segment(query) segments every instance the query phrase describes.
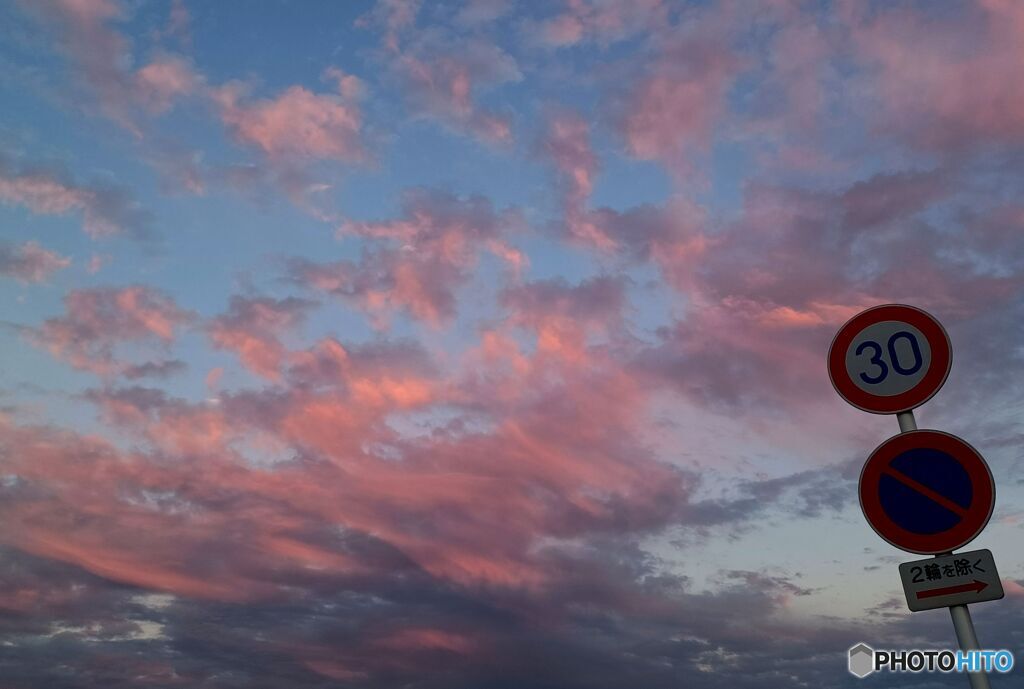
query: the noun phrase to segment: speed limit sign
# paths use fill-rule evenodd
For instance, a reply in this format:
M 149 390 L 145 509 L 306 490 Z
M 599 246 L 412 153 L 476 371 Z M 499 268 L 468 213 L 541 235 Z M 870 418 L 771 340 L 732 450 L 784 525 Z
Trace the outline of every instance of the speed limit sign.
M 829 375 L 835 390 L 850 404 L 864 411 L 879 414 L 895 414 L 911 410 L 929 400 L 944 384 L 951 366 L 951 346 L 947 333 L 938 321 L 921 309 L 905 305 L 889 304 L 870 308 L 855 316 L 842 326 L 832 342 L 828 356 Z

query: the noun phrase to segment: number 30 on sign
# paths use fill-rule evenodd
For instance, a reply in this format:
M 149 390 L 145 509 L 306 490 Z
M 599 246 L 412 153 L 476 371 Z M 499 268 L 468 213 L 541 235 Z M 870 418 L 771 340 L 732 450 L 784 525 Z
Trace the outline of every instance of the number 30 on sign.
M 851 405 L 868 412 L 880 414 L 894 414 L 911 410 L 929 400 L 944 384 L 951 366 L 951 345 L 947 334 L 937 320 L 922 310 L 907 305 L 889 304 L 870 308 L 853 317 L 839 330 L 830 347 L 828 358 L 830 380 L 837 392 Z

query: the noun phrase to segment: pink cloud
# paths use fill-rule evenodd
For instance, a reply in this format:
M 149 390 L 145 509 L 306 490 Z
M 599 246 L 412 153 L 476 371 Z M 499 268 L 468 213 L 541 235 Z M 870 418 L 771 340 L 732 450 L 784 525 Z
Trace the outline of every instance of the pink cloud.
M 720 116 L 727 110 L 726 93 L 737 73 L 740 64 L 735 54 L 719 42 L 707 37 L 702 34 L 673 41 L 654 65 L 632 87 L 626 101 L 620 125 L 629 152 L 638 158 L 666 160 L 678 166 L 687 152 L 708 150 Z
M 564 357 L 567 361 L 583 362 L 587 356 L 588 337 L 595 335 L 607 335 L 617 327 L 621 327 L 626 298 L 623 281 L 608 277 L 602 277 L 589 280 L 573 287 L 560 280 L 537 281 L 508 289 L 502 294 L 502 304 L 512 312 L 511 323 L 528 328 L 536 333 L 538 352 Z
M 343 80 L 338 84 L 345 97 L 314 93 L 301 86 L 291 86 L 276 98 L 245 102 L 242 85 L 234 83 L 212 90 L 212 97 L 219 108 L 222 120 L 240 142 L 254 146 L 273 159 L 331 159 L 352 162 L 363 161 L 366 155 L 361 136 L 362 116 L 358 107 L 351 99 L 357 82 Z
M 556 280 L 529 283 L 506 291 L 503 302 L 510 316 L 480 340 L 480 350 L 443 366 L 416 343 L 387 341 L 355 344 L 326 337 L 308 349 L 286 352 L 278 385 L 219 395 L 219 404 L 191 403 L 148 388 L 105 388 L 88 393 L 104 424 L 126 439 L 130 452 L 94 437 L 0 421 L 0 451 L 7 458 L 0 511 L 0 544 L 91 573 L 97 585 L 174 594 L 160 620 L 227 602 L 237 611 L 224 644 L 251 643 L 253 636 L 243 611 L 255 607 L 343 605 L 351 597 L 363 611 L 303 618 L 345 621 L 331 633 L 289 634 L 259 618 L 261 650 L 344 682 L 423 671 L 447 656 L 475 669 L 510 653 L 506 618 L 533 637 L 556 634 L 585 609 L 642 621 L 700 619 L 715 597 L 685 593 L 683 580 L 654 586 L 646 557 L 627 544 L 668 527 L 733 519 L 728 509 L 701 505 L 697 477 L 661 462 L 642 439 L 657 386 L 625 367 L 614 348 L 582 339 L 574 344 L 579 357 L 556 356 L 567 350 L 517 344 L 521 330 L 576 338 L 572 325 L 589 336 L 619 326 L 626 301 L 621 280 L 598 278 L 574 284 Z M 218 324 L 265 337 L 295 327 L 304 310 L 281 299 L 237 298 Z M 736 606 L 748 624 L 754 603 L 773 611 L 803 590 L 781 577 L 732 572 L 744 591 Z M 416 239 L 417 231 L 372 226 L 365 231 Z M 394 604 L 404 601 L 402 620 L 394 617 Z M 141 330 L 163 332 L 150 318 Z M 308 639 L 330 638 L 330 649 Z M 426 429 L 408 422 L 427 417 Z
M 961 260 L 975 250 L 973 233 L 949 233 L 940 244 L 931 237 L 934 230 L 916 216 L 949 196 L 951 182 L 946 172 L 905 172 L 879 174 L 833 193 L 749 186 L 740 220 L 706 237 L 698 259 L 683 273 L 673 275 L 671 261 L 662 265 L 671 284 L 686 291 L 689 303 L 686 317 L 664 332 L 664 343 L 639 358 L 662 379 L 671 381 L 702 404 L 756 406 L 771 403 L 809 407 L 834 395 L 820 374 L 822 354 L 839 325 L 855 313 L 874 304 L 890 302 L 914 303 L 933 312 L 950 325 L 1008 304 L 1021 284 L 1019 276 L 994 273 L 986 260 L 972 266 Z M 625 233 L 632 218 L 623 216 Z M 651 255 L 658 262 L 659 249 Z
M 584 26 L 582 21 L 577 17 L 570 14 L 564 14 L 545 21 L 542 27 L 542 38 L 545 43 L 554 46 L 572 45 L 580 41 L 584 34 Z
M 600 221 L 586 208 L 593 186 L 593 179 L 600 165 L 591 147 L 589 125 L 582 117 L 569 113 L 560 113 L 549 118 L 546 131 L 540 143 L 540 153 L 552 163 L 559 174 L 559 183 L 562 190 L 562 206 L 564 230 L 572 240 L 607 253 L 615 252 L 619 245 Z
M 221 171 L 203 166 L 203 152 L 199 150 L 190 150 L 169 142 L 164 145 L 156 145 L 144 154 L 144 158 L 160 176 L 161 190 L 169 194 L 180 194 L 184 193 L 202 196 L 213 182 L 221 182 L 221 177 L 227 177 Z M 227 179 L 221 183 L 229 183 Z
M 0 275 L 11 277 L 23 283 L 37 283 L 46 281 L 52 274 L 69 266 L 71 259 L 47 250 L 35 242 L 30 241 L 18 246 L 0 244 Z
M 414 116 L 426 116 L 491 143 L 508 143 L 513 139 L 511 118 L 507 115 L 482 107 L 479 102 L 481 92 L 524 78 L 515 59 L 494 42 L 471 35 L 433 29 L 422 31 L 415 30 L 420 3 L 389 3 L 381 3 L 376 12 L 363 17 L 362 26 L 378 26 L 385 29 L 384 50 L 381 59 L 398 81 L 403 95 Z M 467 22 L 471 17 L 471 7 L 466 7 L 461 15 Z M 485 3 L 478 3 L 486 11 Z
M 162 38 L 169 38 L 176 39 L 185 47 L 191 47 L 192 40 L 191 29 L 192 18 L 187 8 L 182 0 L 172 0 L 170 9 L 168 13 L 168 18 L 164 29 L 160 34 Z
M 86 267 L 87 272 L 91 275 L 95 275 L 102 270 L 104 266 L 110 263 L 113 258 L 107 255 L 92 254 Z
M 456 290 L 468 281 L 481 251 L 487 251 L 501 258 L 514 270 L 520 270 L 526 262 L 524 256 L 506 241 L 505 235 L 519 223 L 513 213 L 496 213 L 489 202 L 479 197 L 464 199 L 443 193 L 418 191 L 410 194 L 404 200 L 402 217 L 391 221 L 345 223 L 338 231 L 339 238 L 354 236 L 375 241 L 376 247 L 365 251 L 359 262 L 314 263 L 307 261 L 293 261 L 291 268 L 292 278 L 301 284 L 351 300 L 374 317 L 382 327 L 391 313 L 402 310 L 417 319 L 436 325 L 451 319 L 456 311 Z
M 927 239 L 933 230 L 919 218 L 922 212 L 949 197 L 953 183 L 945 171 L 906 171 L 875 175 L 834 193 L 756 186 L 749 187 L 741 220 L 725 232 L 718 232 L 700 269 L 703 293 L 715 301 L 726 296 L 803 310 L 809 303 L 858 304 L 871 299 L 928 303 L 951 314 L 972 312 L 982 307 L 988 298 L 999 299 L 1011 292 L 1016 278 L 995 274 L 981 266 L 957 269 L 956 254 L 965 255 L 973 243 L 971 233 L 950 233 L 942 244 Z
M 565 191 L 565 204 L 567 208 L 579 212 L 591 193 L 593 186 L 593 179 L 598 169 L 598 160 L 591 147 L 588 122 L 578 115 L 567 113 L 559 113 L 549 119 L 546 135 L 541 142 L 541 150 L 550 160 L 562 176 L 562 181 Z
M 252 372 L 272 380 L 279 380 L 287 351 L 279 338 L 284 332 L 298 325 L 314 304 L 308 301 L 292 298 L 280 300 L 271 298 L 234 296 L 231 300 L 228 312 L 212 321 L 208 326 L 209 337 L 216 347 L 233 351 L 238 354 L 243 364 Z
M 355 75 L 349 74 L 336 67 L 328 67 L 323 74 L 323 79 L 335 82 L 338 93 L 346 100 L 351 101 L 355 101 L 364 97 L 366 92 L 366 85 L 364 81 Z
M 333 389 L 345 392 L 352 401 L 367 410 L 391 409 L 398 410 L 421 408 L 450 396 L 424 352 L 412 344 L 382 342 L 360 347 L 346 347 L 333 338 L 324 338 L 308 349 L 290 353 L 288 376 L 290 382 L 305 389 Z
M 392 312 L 405 312 L 414 318 L 436 326 L 454 316 L 456 308 L 455 288 L 469 279 L 464 264 L 434 255 L 412 256 L 399 249 L 384 249 L 365 253 L 358 263 L 346 261 L 322 264 L 294 263 L 292 274 L 294 279 L 311 287 L 337 295 L 351 301 L 372 316 L 376 327 L 387 327 Z
M 156 59 L 137 70 L 134 76 L 136 81 L 139 99 L 152 111 L 158 113 L 165 112 L 180 98 L 196 91 L 200 85 L 201 79 L 189 63 L 179 57 L 167 55 Z
M 191 315 L 180 309 L 171 298 L 157 291 L 140 286 L 121 288 L 101 288 L 70 291 L 64 298 L 65 315 L 47 320 L 37 329 L 31 332 L 32 340 L 45 347 L 55 356 L 65 360 L 74 367 L 106 376 L 122 373 L 129 364 L 119 361 L 115 352 L 117 345 L 124 343 L 155 341 L 166 346 L 174 340 L 176 330 L 191 320 Z
M 1019 48 L 1024 38 L 1024 7 L 1011 0 L 983 0 L 938 17 L 907 8 L 887 9 L 866 21 L 853 14 L 853 38 L 861 60 L 874 69 L 879 104 L 886 117 L 876 120 L 880 128 L 900 134 L 915 145 L 932 150 L 961 150 L 970 146 L 1018 144 L 1024 139 L 1024 90 L 1008 86 L 1024 68 L 1024 57 Z
M 183 58 L 166 55 L 137 70 L 132 68 L 132 46 L 129 40 L 111 25 L 126 18 L 124 6 L 116 0 L 47 0 L 39 3 L 26 3 L 26 9 L 40 16 L 60 37 L 59 48 L 71 61 L 72 73 L 88 86 L 90 95 L 96 99 L 101 112 L 137 135 L 142 136 L 137 109 L 143 107 L 155 113 L 165 112 L 179 98 L 194 92 L 202 79 Z
M 429 649 L 435 649 L 453 652 L 459 654 L 471 653 L 477 647 L 477 641 L 467 636 L 437 629 L 421 628 L 408 628 L 399 630 L 377 642 L 380 646 L 402 652 Z
M 673 200 L 666 208 L 651 206 L 634 207 L 623 212 L 608 208 L 590 210 L 587 206 L 600 163 L 591 146 L 589 126 L 583 118 L 573 114 L 561 113 L 550 118 L 546 132 L 540 143 L 541 152 L 558 170 L 562 195 L 563 231 L 569 240 L 596 250 L 602 254 L 619 254 L 636 261 L 656 263 L 676 286 L 682 286 L 691 280 L 690 274 L 709 243 L 704 231 L 705 216 L 700 207 L 681 198 Z
M 121 502 L 121 508 L 111 511 L 116 486 L 96 480 L 99 475 L 118 476 L 133 484 L 133 490 L 152 488 L 167 477 L 166 472 L 136 456 L 123 455 L 103 440 L 38 429 L 13 427 L 4 423 L 0 435 L 6 448 L 18 454 L 6 468 L 26 481 L 49 483 L 52 489 L 47 496 L 5 504 L 0 538 L 4 543 L 43 557 L 74 563 L 100 576 L 146 588 L 192 596 L 238 601 L 248 595 L 239 582 L 212 578 L 200 571 L 188 571 L 180 566 L 182 548 L 190 548 L 204 541 L 202 534 L 181 523 L 175 528 L 158 512 L 143 505 Z M 99 520 L 91 525 L 71 516 L 78 509 L 93 513 Z M 158 540 L 147 537 L 155 528 L 172 537 Z M 52 481 L 58 474 L 64 477 L 59 483 Z
M 209 370 L 204 380 L 208 391 L 212 393 L 217 391 L 224 373 L 224 369 L 220 367 L 216 367 Z
M 489 362 L 480 370 L 468 359 L 464 377 L 441 377 L 423 350 L 411 344 L 391 343 L 351 346 L 327 338 L 309 350 L 290 352 L 283 387 L 223 395 L 219 405 L 189 404 L 144 387 L 90 392 L 106 422 L 145 441 L 130 463 L 108 446 L 96 444 L 89 471 L 102 464 L 111 479 L 93 487 L 86 505 L 95 518 L 58 537 L 46 522 L 23 534 L 18 547 L 76 563 L 103 576 L 185 595 L 230 600 L 268 594 L 269 574 L 282 566 L 346 574 L 377 566 L 301 536 L 304 528 L 327 521 L 386 542 L 436 577 L 455 582 L 533 588 L 563 576 L 534 549 L 538 540 L 655 527 L 687 500 L 688 484 L 629 440 L 641 421 L 647 391 L 613 366 L 599 347 L 571 362 L 543 348 L 529 355 L 491 347 L 489 357 L 515 357 L 516 371 Z M 598 330 L 614 322 L 621 307 L 621 286 L 597 279 L 577 286 L 541 282 L 507 294 L 508 303 L 522 327 L 566 331 L 571 318 Z M 10 469 L 41 483 L 66 473 L 83 444 L 63 435 L 44 443 L 45 430 L 5 434 L 24 460 Z M 417 439 L 404 437 L 386 422 L 407 411 L 439 404 L 453 405 L 493 419 L 479 430 L 451 430 Z M 215 327 L 260 334 L 291 327 L 301 311 L 271 300 L 238 299 Z M 243 529 L 246 544 L 221 563 L 229 568 L 214 577 L 199 578 L 185 559 L 168 560 L 167 552 L 202 553 L 227 530 Z M 471 648 L 451 637 L 417 631 L 391 638 L 390 644 L 467 651 Z M 270 471 L 250 464 L 245 455 L 259 437 L 264 450 L 293 457 L 318 457 L 314 463 L 287 461 Z M 38 499 L 76 505 L 78 483 L 70 483 L 57 494 L 42 493 Z M 156 528 L 167 536 L 156 550 L 141 546 L 136 534 Z M 227 485 L 241 497 L 236 511 L 217 508 Z M 113 492 L 133 497 L 128 506 L 102 511 Z M 153 318 L 142 318 L 132 331 L 162 333 Z M 53 502 L 15 508 L 52 511 Z M 68 546 L 71 541 L 91 545 L 91 552 Z M 23 523 L 19 512 L 5 523 Z
M 609 208 L 588 209 L 588 202 L 600 163 L 591 146 L 589 125 L 583 118 L 571 113 L 560 113 L 549 118 L 546 131 L 540 143 L 540 153 L 550 161 L 558 172 L 562 198 L 562 232 L 572 241 L 594 249 L 603 254 L 619 254 L 636 261 L 656 263 L 676 286 L 683 286 L 692 281 L 692 273 L 696 264 L 707 249 L 708 241 L 704 227 L 706 220 L 703 209 L 681 197 L 674 199 L 664 208 L 648 205 L 621 211 Z
M 842 323 L 824 319 L 860 310 L 831 304 L 826 311 L 803 311 L 726 297 L 719 303 L 692 310 L 686 318 L 662 333 L 662 343 L 640 357 L 640 370 L 651 373 L 654 380 L 666 381 L 689 397 L 710 408 L 741 408 L 772 403 L 805 404 L 811 399 L 819 401 L 832 392 L 823 376 L 822 354 L 832 333 Z
M 406 85 L 406 94 L 417 114 L 426 114 L 492 142 L 505 143 L 512 141 L 512 122 L 509 116 L 482 109 L 476 102 L 475 92 L 481 88 L 519 80 L 521 76 L 513 59 L 492 44 L 471 43 L 459 54 L 424 55 L 404 54 L 397 58 L 396 69 Z
M 542 43 L 556 48 L 576 45 L 585 41 L 606 45 L 631 37 L 643 31 L 654 32 L 663 27 L 667 20 L 666 7 L 662 0 L 639 0 L 627 3 L 607 2 L 600 0 L 567 0 L 563 3 L 565 10 L 538 23 L 539 37 Z M 532 40 L 537 37 L 528 33 L 527 40 Z M 534 24 L 529 23 L 528 31 L 534 30 Z
M 846 191 L 840 199 L 844 212 L 845 222 L 859 228 L 866 228 L 881 222 L 889 222 L 910 216 L 950 194 L 952 190 L 948 174 L 942 170 L 927 171 L 908 171 L 877 175 L 855 184 Z
M 465 26 L 476 26 L 488 23 L 507 15 L 512 9 L 508 3 L 503 0 L 467 0 L 456 15 L 456 22 Z
M 141 234 L 146 231 L 148 216 L 128 194 L 119 188 L 78 183 L 64 170 L 54 167 L 18 164 L 0 155 L 0 203 L 23 206 L 34 213 L 42 215 L 65 215 L 76 212 L 82 215 L 84 231 L 92 237 L 100 237 L 123 233 Z
M 357 20 L 357 26 L 364 28 L 379 26 L 385 28 L 385 46 L 392 51 L 397 51 L 401 34 L 414 25 L 422 4 L 421 0 L 383 0 L 374 6 L 372 10 Z
M 95 91 L 100 99 L 102 108 L 110 115 L 126 124 L 130 125 L 121 109 L 129 85 L 127 75 L 121 67 L 122 61 L 129 48 L 127 41 L 122 35 L 108 26 L 109 22 L 123 17 L 122 6 L 115 0 L 50 0 L 29 6 L 32 11 L 40 13 L 63 37 L 62 47 L 86 81 Z
M 649 262 L 657 266 L 670 284 L 680 290 L 692 289 L 700 263 L 715 240 L 707 230 L 707 219 L 704 209 L 697 204 L 678 197 L 664 206 L 646 205 L 634 207 L 621 212 L 610 208 L 601 208 L 580 213 L 567 215 L 565 227 L 569 239 L 604 254 L 621 256 L 632 262 L 644 263 Z
M 99 409 L 105 422 L 111 426 L 132 432 L 158 451 L 190 457 L 214 457 L 235 456 L 230 444 L 242 441 L 242 429 L 233 426 L 218 407 L 204 404 L 188 405 L 170 399 L 160 390 L 142 387 L 129 387 L 88 392 L 88 397 Z M 254 435 L 258 432 L 254 427 L 250 432 Z
M 728 6 L 721 12 L 736 34 L 746 35 L 745 46 L 736 48 L 738 65 L 744 73 L 742 105 L 732 108 L 729 117 L 723 117 L 731 135 L 747 141 L 749 136 L 761 141 L 771 153 L 765 154 L 764 165 L 772 168 L 832 172 L 848 161 L 837 155 L 829 147 L 835 110 L 849 107 L 848 95 L 853 81 L 848 69 L 849 47 L 848 27 L 835 19 L 835 13 L 810 5 L 788 2 L 764 3 L 756 14 L 731 12 L 737 5 Z
M 603 329 L 614 324 L 622 314 L 626 303 L 625 286 L 621 279 L 604 276 L 592 278 L 576 285 L 570 285 L 559 279 L 537 281 L 509 288 L 503 293 L 502 303 L 513 311 L 513 320 L 517 323 L 537 327 L 542 326 L 550 319 L 575 322 L 578 327 L 585 329 L 593 324 Z

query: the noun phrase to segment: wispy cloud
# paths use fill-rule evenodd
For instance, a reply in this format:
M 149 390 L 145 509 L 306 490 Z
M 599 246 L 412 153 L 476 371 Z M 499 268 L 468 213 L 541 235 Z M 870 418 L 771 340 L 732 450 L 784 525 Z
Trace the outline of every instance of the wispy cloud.
M 37 243 L 32 241 L 16 246 L 0 244 L 0 275 L 4 275 L 26 283 L 36 283 L 46 281 L 53 273 L 68 267 L 71 263 L 71 259 L 60 255 L 44 248 Z
M 123 233 L 139 236 L 147 236 L 150 216 L 126 190 L 117 186 L 79 182 L 64 168 L 54 164 L 47 165 L 14 160 L 0 153 L 0 203 L 20 206 L 41 215 L 81 214 L 83 230 L 94 238 Z

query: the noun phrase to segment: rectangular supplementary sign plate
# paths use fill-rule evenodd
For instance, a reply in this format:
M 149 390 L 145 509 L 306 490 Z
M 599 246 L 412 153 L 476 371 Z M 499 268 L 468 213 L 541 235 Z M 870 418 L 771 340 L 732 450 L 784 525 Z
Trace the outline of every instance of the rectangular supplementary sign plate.
M 919 611 L 964 604 L 968 604 L 1001 599 L 1004 594 L 992 554 L 988 549 L 946 555 L 900 564 L 899 570 L 908 606 L 911 611 Z

